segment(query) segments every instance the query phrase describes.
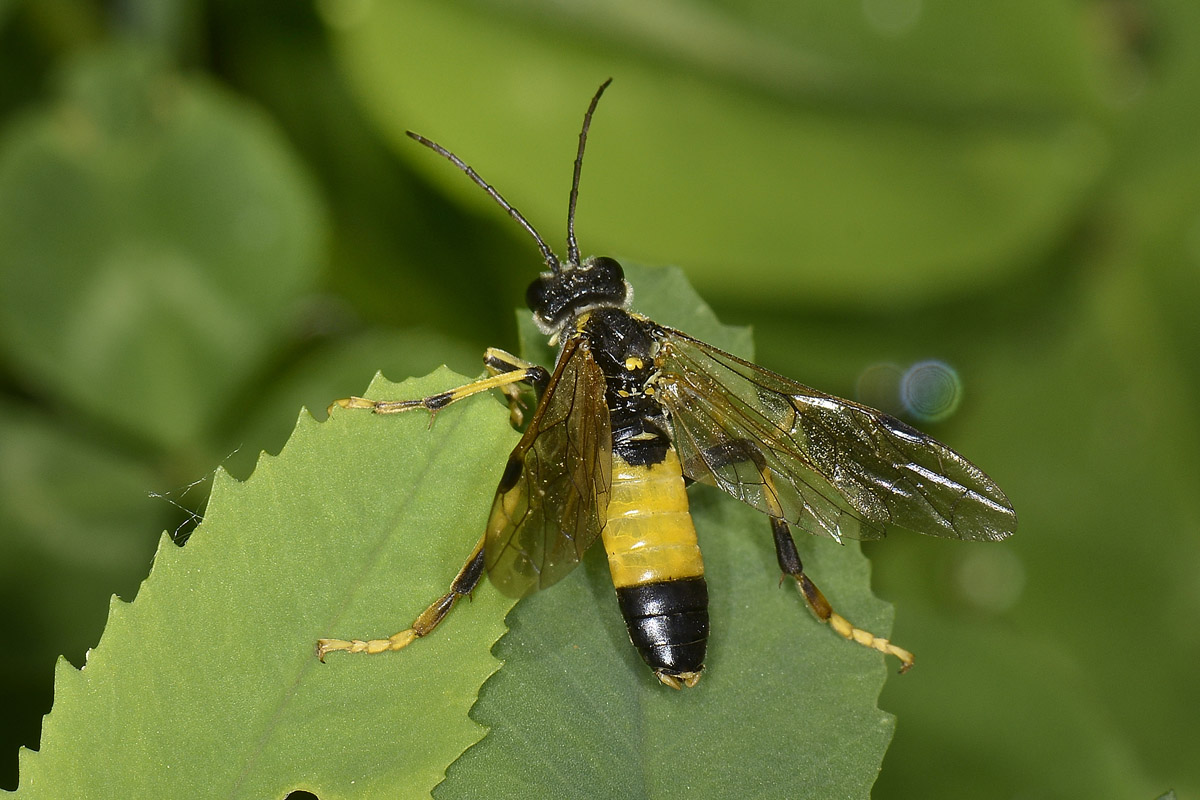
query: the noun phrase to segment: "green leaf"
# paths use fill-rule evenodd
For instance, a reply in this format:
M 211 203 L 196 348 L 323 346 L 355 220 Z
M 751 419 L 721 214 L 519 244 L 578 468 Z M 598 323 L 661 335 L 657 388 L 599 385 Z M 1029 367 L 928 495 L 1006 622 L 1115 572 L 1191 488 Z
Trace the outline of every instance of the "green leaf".
M 26 380 L 115 427 L 166 446 L 194 446 L 287 331 L 302 295 L 315 283 L 324 222 L 312 188 L 280 134 L 259 113 L 202 80 L 166 73 L 155 56 L 127 45 L 91 51 L 64 71 L 61 99 L 10 126 L 0 142 L 0 343 Z
M 457 622 L 406 653 L 387 657 L 332 657 L 322 666 L 312 652 L 317 637 L 386 636 L 403 627 L 446 587 L 482 527 L 489 507 L 482 486 L 495 486 L 507 452 L 516 442 L 501 404 L 484 400 L 445 409 L 430 430 L 427 415 L 380 416 L 340 412 L 320 425 L 303 413 L 292 438 L 278 457 L 264 457 L 250 480 L 241 484 L 219 474 L 204 522 L 182 550 L 163 539 L 151 573 L 133 603 L 114 602 L 104 635 L 81 672 L 60 661 L 54 709 L 44 721 L 41 751 L 22 751 L 20 797 L 280 797 L 300 787 L 331 798 L 424 796 L 441 778 L 444 767 L 484 732 L 466 717 L 479 685 L 498 665 L 487 650 L 503 630 L 502 618 L 511 601 L 492 591 L 481 592 Z M 463 382 L 462 377 L 443 371 L 396 386 L 377 379 L 369 393 L 379 396 L 422 396 Z
M 365 107 L 401 156 L 465 203 L 482 210 L 491 200 L 403 134 L 410 128 L 436 139 L 466 160 L 544 231 L 561 219 L 578 129 L 587 100 L 604 77 L 615 77 L 592 126 L 578 222 L 585 250 L 686 265 L 697 286 L 739 299 L 888 305 L 979 291 L 1053 250 L 1074 227 L 1109 156 L 1087 21 L 1070 1 L 958 4 L 883 3 L 697 4 L 456 2 L 408 0 L 340 5 L 351 13 L 329 16 L 341 62 Z M 887 9 L 913 10 L 908 36 L 888 34 Z

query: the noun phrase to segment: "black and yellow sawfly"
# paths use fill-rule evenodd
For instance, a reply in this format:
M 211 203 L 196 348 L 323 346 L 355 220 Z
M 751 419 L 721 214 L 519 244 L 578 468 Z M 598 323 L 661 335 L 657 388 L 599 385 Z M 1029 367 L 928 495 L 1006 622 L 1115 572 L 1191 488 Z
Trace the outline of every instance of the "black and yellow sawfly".
M 547 268 L 528 288 L 527 302 L 540 329 L 559 350 L 553 372 L 498 349 L 488 349 L 484 358 L 489 377 L 428 397 L 406 400 L 342 399 L 334 405 L 388 414 L 424 409 L 432 414 L 461 399 L 498 389 L 507 396 L 515 426 L 523 423 L 519 384 L 532 386 L 539 401 L 503 472 L 486 529 L 448 589 L 404 630 L 384 640 L 319 639 L 317 652 L 322 659 L 330 652 L 375 653 L 398 650 L 433 631 L 459 599 L 471 593 L 485 572 L 502 591 L 516 597 L 551 586 L 574 568 L 595 540 L 603 539 L 614 585 L 632 643 L 661 682 L 673 688 L 695 685 L 703 671 L 709 627 L 708 591 L 686 490 L 686 480 L 715 486 L 769 516 L 780 569 L 794 580 L 810 610 L 843 637 L 899 658 L 904 672 L 914 663 L 912 653 L 851 623 L 837 613 L 805 573 L 790 528 L 835 539 L 878 539 L 893 527 L 962 540 L 1002 540 L 1014 532 L 1017 518 L 1007 497 L 987 475 L 953 450 L 886 413 L 823 393 L 762 368 L 630 310 L 632 291 L 617 260 L 603 256 L 581 259 L 573 227 L 583 156 L 593 112 L 609 81 L 595 93 L 584 116 L 569 197 L 566 261 L 555 255 L 531 224 L 470 166 L 437 143 L 409 131 L 409 136 L 447 159 L 492 197 L 537 243 Z

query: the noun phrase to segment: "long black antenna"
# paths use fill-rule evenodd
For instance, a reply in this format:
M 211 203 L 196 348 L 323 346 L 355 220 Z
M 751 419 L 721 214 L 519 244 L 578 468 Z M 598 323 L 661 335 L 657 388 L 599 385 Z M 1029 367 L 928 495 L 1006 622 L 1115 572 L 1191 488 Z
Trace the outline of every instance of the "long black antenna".
M 501 194 L 479 176 L 473 169 L 454 154 L 435 142 L 412 131 L 406 131 L 407 135 L 447 159 L 462 171 L 475 183 L 486 192 L 516 221 L 534 238 L 542 254 L 547 267 L 554 273 L 560 272 L 561 268 L 558 258 L 546 244 L 536 230 L 519 211 L 506 201 Z M 578 180 L 579 164 L 577 160 L 576 169 L 576 183 Z M 572 214 L 574 205 L 574 191 L 573 189 L 572 204 Z M 572 263 L 577 262 L 577 255 L 573 258 Z M 590 118 L 591 108 L 587 114 Z M 585 121 L 584 133 L 587 126 Z
M 567 225 L 568 263 L 575 266 L 580 264 L 580 255 L 574 229 L 574 222 L 583 158 L 587 136 L 593 114 L 602 95 L 612 81 L 611 77 L 602 83 L 593 97 L 585 114 L 583 123 L 579 138 L 577 156 L 574 163 L 572 186 L 570 193 Z

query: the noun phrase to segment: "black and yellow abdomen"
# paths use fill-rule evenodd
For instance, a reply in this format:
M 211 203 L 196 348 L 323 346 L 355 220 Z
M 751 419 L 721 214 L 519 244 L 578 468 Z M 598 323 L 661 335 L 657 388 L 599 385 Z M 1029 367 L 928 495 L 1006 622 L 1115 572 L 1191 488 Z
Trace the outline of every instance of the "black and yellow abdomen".
M 619 455 L 613 455 L 612 481 L 605 526 L 602 533 L 614 584 L 631 639 L 645 661 L 665 684 L 675 687 L 695 684 L 703 668 L 709 626 L 707 589 L 703 575 L 703 564 L 689 507 L 680 462 L 674 448 L 667 447 L 664 460 L 650 464 L 631 464 Z

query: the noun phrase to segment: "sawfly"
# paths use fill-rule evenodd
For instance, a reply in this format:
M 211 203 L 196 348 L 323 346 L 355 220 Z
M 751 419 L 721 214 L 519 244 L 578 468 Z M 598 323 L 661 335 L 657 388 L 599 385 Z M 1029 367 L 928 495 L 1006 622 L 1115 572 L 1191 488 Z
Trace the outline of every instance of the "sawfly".
M 576 567 L 595 540 L 603 540 L 618 600 L 632 643 L 663 685 L 694 687 L 703 672 L 709 628 L 708 589 L 686 490 L 688 480 L 715 487 L 764 513 L 770 523 L 780 569 L 794 581 L 810 610 L 843 637 L 899 658 L 902 672 L 914 663 L 909 651 L 856 626 L 837 613 L 803 569 L 791 528 L 835 539 L 877 540 L 894 527 L 960 540 L 1002 540 L 1014 532 L 1017 518 L 1007 497 L 985 473 L 950 448 L 886 413 L 812 389 L 631 311 L 632 291 L 617 260 L 600 255 L 581 260 L 573 226 L 587 132 L 607 80 L 595 94 L 584 116 L 569 196 L 566 259 L 560 259 L 518 211 L 460 158 L 433 141 L 409 131 L 408 135 L 456 165 L 535 240 L 547 268 L 529 287 L 526 298 L 537 326 L 559 350 L 553 371 L 493 348 L 484 357 L 489 377 L 424 398 L 401 400 L 342 399 L 336 406 L 388 415 L 422 409 L 433 415 L 456 401 L 493 390 L 504 392 L 517 427 L 524 422 L 519 385 L 532 386 L 538 403 L 501 476 L 485 531 L 449 588 L 404 630 L 384 640 L 319 639 L 320 658 L 331 652 L 372 653 L 399 650 L 436 629 L 459 599 L 470 594 L 485 573 L 502 592 L 519 597 L 554 584 Z

